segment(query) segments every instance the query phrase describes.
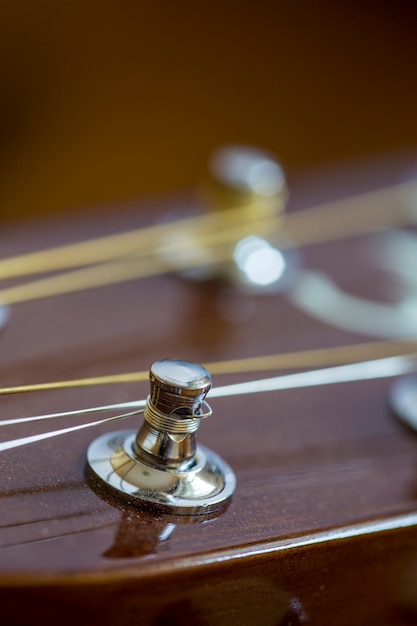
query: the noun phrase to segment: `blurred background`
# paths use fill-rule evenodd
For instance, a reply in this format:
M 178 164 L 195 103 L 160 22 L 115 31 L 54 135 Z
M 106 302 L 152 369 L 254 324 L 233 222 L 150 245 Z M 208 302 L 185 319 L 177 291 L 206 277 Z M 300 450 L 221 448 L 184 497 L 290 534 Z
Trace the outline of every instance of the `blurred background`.
M 0 102 L 0 210 L 3 221 L 42 213 L 63 212 L 193 187 L 204 169 L 209 153 L 220 144 L 233 142 L 253 144 L 275 152 L 289 170 L 412 149 L 417 146 L 416 4 L 397 2 L 313 2 L 224 0 L 220 2 L 105 0 L 74 0 L 70 2 L 17 0 L 3 3 L 0 12 L 0 72 L 2 95 Z

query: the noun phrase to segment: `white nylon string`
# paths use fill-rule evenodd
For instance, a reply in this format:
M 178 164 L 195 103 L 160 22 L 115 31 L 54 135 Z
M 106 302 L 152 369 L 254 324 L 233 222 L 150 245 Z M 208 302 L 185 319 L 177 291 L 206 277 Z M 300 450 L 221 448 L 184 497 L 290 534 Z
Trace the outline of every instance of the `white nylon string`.
M 333 384 L 384 378 L 397 376 L 415 371 L 417 364 L 415 356 L 397 356 L 392 357 L 304 372 L 235 384 L 214 388 L 209 393 L 210 398 L 216 398 L 289 389 L 294 389 Z M 0 452 L 6 450 L 23 445 L 90 427 L 125 418 L 142 412 L 146 404 L 146 399 L 129 402 L 64 412 L 0 421 L 0 425 L 20 424 L 40 420 L 54 419 L 66 416 L 74 416 L 103 411 L 130 409 L 135 409 L 131 412 L 84 424 L 0 443 Z
M 0 443 L 0 452 L 32 443 L 38 442 L 42 440 L 73 432 L 79 430 L 103 424 L 109 422 L 129 417 L 137 414 L 143 412 L 143 410 L 119 415 L 104 419 L 79 425 L 36 435 L 33 435 Z
M 262 392 L 309 387 L 390 377 L 408 373 L 416 370 L 416 356 L 396 356 L 386 358 L 310 371 L 247 382 L 229 385 L 213 389 L 210 393 L 210 398 L 257 393 Z

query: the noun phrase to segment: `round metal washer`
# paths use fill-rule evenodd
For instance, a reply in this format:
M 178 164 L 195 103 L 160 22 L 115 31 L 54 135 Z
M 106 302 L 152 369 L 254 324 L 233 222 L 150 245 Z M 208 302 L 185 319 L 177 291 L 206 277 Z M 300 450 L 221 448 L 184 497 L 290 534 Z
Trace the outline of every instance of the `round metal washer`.
M 137 432 L 133 430 L 123 430 L 105 434 L 93 441 L 88 450 L 87 456 L 91 478 L 131 504 L 146 504 L 161 511 L 178 515 L 209 513 L 221 510 L 233 494 L 236 483 L 235 475 L 227 463 L 212 451 L 202 446 L 197 446 L 194 465 L 189 469 L 181 471 L 179 470 L 161 469 L 147 465 L 137 458 L 134 451 L 134 444 Z

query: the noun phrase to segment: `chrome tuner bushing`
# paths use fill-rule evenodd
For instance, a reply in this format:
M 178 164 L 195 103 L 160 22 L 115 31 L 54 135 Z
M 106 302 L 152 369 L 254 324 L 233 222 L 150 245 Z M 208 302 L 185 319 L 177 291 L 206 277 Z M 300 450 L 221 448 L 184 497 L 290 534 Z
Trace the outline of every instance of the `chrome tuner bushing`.
M 222 508 L 234 491 L 236 482 L 234 474 L 230 467 L 212 451 L 196 444 L 195 433 L 203 419 L 211 415 L 211 410 L 204 398 L 211 387 L 211 376 L 205 368 L 197 364 L 174 360 L 160 360 L 152 365 L 149 376 L 151 388 L 144 413 L 144 422 L 139 431 L 124 430 L 103 435 L 90 444 L 87 456 L 91 477 L 114 493 L 123 497 L 131 503 L 145 504 L 166 512 L 188 515 L 213 512 Z

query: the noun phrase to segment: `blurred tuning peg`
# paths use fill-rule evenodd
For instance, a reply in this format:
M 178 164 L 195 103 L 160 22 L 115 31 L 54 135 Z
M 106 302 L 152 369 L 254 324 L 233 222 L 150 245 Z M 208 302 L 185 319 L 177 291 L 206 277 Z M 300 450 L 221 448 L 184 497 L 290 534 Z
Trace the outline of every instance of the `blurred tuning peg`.
M 280 291 L 288 288 L 299 265 L 298 253 L 283 238 L 282 226 L 288 193 L 285 175 L 281 166 L 269 153 L 254 148 L 239 146 L 225 146 L 214 152 L 209 161 L 207 173 L 200 187 L 201 196 L 208 210 L 208 220 L 201 223 L 196 230 L 191 229 L 176 236 L 182 237 L 183 249 L 171 256 L 171 262 L 176 263 L 183 276 L 196 280 L 221 279 L 245 291 Z
M 288 195 L 284 171 L 278 162 L 268 153 L 254 148 L 239 146 L 225 146 L 214 152 L 209 160 L 208 173 L 202 187 L 211 208 L 216 211 L 226 211 L 237 210 L 256 223 L 260 218 L 278 216 L 283 212 Z

